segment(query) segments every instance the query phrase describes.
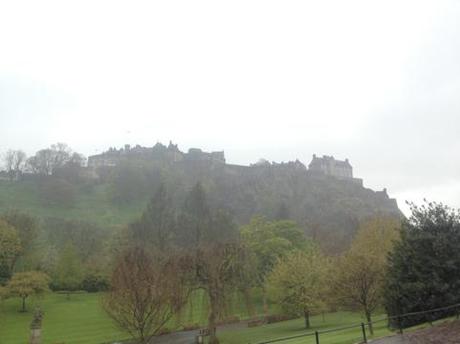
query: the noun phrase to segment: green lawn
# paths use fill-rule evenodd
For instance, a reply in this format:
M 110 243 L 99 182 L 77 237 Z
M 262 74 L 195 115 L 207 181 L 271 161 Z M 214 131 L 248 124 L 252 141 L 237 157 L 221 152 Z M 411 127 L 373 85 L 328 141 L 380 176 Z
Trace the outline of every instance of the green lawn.
M 49 293 L 42 298 L 31 299 L 27 302 L 29 313 L 19 313 L 20 299 L 12 298 L 2 302 L 0 309 L 0 344 L 27 344 L 29 333 L 29 325 L 32 318 L 32 310 L 38 305 L 45 313 L 43 323 L 43 344 L 98 344 L 119 341 L 130 337 L 115 327 L 112 322 L 100 307 L 100 300 L 101 294 L 74 294 L 69 301 L 64 294 Z M 359 314 L 350 312 L 336 312 L 317 316 L 313 316 L 311 320 L 312 327 L 309 331 L 304 328 L 304 319 L 298 319 L 252 328 L 241 327 L 236 329 L 220 330 L 218 334 L 222 344 L 251 344 L 282 337 L 298 336 L 307 333 L 312 333 L 316 330 L 321 331 L 359 324 L 365 320 Z M 207 306 L 203 299 L 203 295 L 196 294 L 192 302 L 178 319 L 174 319 L 167 327 L 171 329 L 179 329 L 186 325 L 197 323 L 205 325 L 207 316 Z M 348 329 L 320 334 L 320 344 L 351 344 L 359 342 L 362 338 L 361 328 Z M 237 315 L 242 319 L 248 317 L 243 300 L 235 300 L 233 309 L 228 312 Z M 281 342 L 283 344 L 315 344 L 315 336 L 308 336 Z M 375 338 L 392 334 L 387 328 L 385 320 L 375 325 Z M 255 310 L 260 314 L 262 310 L 260 295 L 254 295 Z M 374 321 L 385 317 L 381 315 L 374 315 Z M 277 313 L 276 307 L 272 306 L 271 313 Z M 412 328 L 411 330 L 427 326 L 427 324 Z
M 118 330 L 100 307 L 100 294 L 74 294 L 69 301 L 64 294 L 49 293 L 44 298 L 27 300 L 29 312 L 25 313 L 18 312 L 21 301 L 17 298 L 8 299 L 2 304 L 0 316 L 0 344 L 26 344 L 29 333 L 29 325 L 32 318 L 32 311 L 36 306 L 40 306 L 45 314 L 43 322 L 43 344 L 73 343 L 86 344 L 98 344 L 128 338 L 126 334 Z M 302 319 L 298 319 L 255 328 L 245 328 L 234 331 L 221 331 L 219 335 L 223 344 L 255 343 L 264 339 L 290 336 L 305 333 Z M 202 295 L 195 295 L 192 303 L 179 318 L 170 323 L 168 327 L 172 329 L 195 323 L 206 324 L 207 306 L 203 299 Z M 325 315 L 325 322 L 320 315 L 312 318 L 313 329 L 323 329 L 357 323 L 363 321 L 356 313 L 339 312 Z M 321 335 L 322 343 L 352 343 L 354 338 L 359 338 L 360 330 L 356 329 L 329 335 Z M 236 300 L 236 306 L 228 312 L 243 318 L 247 317 L 246 307 L 242 301 Z M 311 343 L 314 337 L 305 339 L 289 341 L 286 344 L 301 343 Z M 260 296 L 255 295 L 256 312 L 262 312 Z M 376 331 L 380 335 L 388 334 L 383 322 L 381 327 Z M 276 312 L 273 306 L 271 312 Z
M 288 321 L 252 328 L 243 329 L 236 331 L 222 331 L 219 336 L 222 344 L 236 344 L 257 343 L 266 340 L 284 337 L 298 336 L 307 333 L 313 333 L 315 330 L 322 331 L 327 329 L 338 328 L 350 325 L 359 324 L 364 321 L 357 313 L 345 312 L 338 312 L 334 313 L 325 314 L 324 318 L 320 315 L 312 317 L 311 323 L 312 327 L 309 331 L 304 328 L 304 319 L 299 319 Z M 355 343 L 362 339 L 362 333 L 361 328 L 355 328 L 324 334 L 320 334 L 320 344 L 350 344 Z M 315 344 L 315 336 L 308 336 L 279 342 L 285 344 Z M 386 326 L 386 322 L 382 322 L 376 325 L 374 338 L 384 336 L 391 333 Z M 383 315 L 375 316 L 376 320 L 385 316 Z
M 20 298 L 12 298 L 5 301 L 1 304 L 0 319 L 0 344 L 26 344 L 29 333 L 29 325 L 31 321 L 34 307 L 39 306 L 45 313 L 43 323 L 43 344 L 52 344 L 63 343 L 96 344 L 129 338 L 129 336 L 123 333 L 114 326 L 112 322 L 100 307 L 100 294 L 73 294 L 69 301 L 64 294 L 49 293 L 43 297 L 27 300 L 28 312 L 24 313 L 17 312 L 20 308 Z M 207 317 L 207 305 L 202 294 L 197 293 L 182 315 L 167 325 L 171 329 L 178 329 L 185 325 L 196 324 L 205 325 Z M 243 318 L 248 317 L 243 300 L 235 299 L 235 306 L 228 312 Z M 255 295 L 256 312 L 262 312 L 262 308 L 259 295 Z M 274 306 L 272 311 L 276 311 Z
M 25 313 L 18 312 L 20 300 L 18 298 L 10 299 L 4 302 L 0 319 L 0 344 L 22 344 L 27 343 L 29 332 L 29 325 L 32 318 L 32 311 L 35 306 L 39 305 L 45 313 L 43 321 L 43 342 L 47 344 L 67 343 L 101 343 L 122 338 L 126 338 L 126 335 L 117 330 L 100 307 L 99 304 L 99 295 L 95 294 L 80 294 L 72 295 L 70 300 L 67 300 L 65 295 L 59 294 L 49 294 L 41 299 L 29 300 L 28 304 L 29 312 Z

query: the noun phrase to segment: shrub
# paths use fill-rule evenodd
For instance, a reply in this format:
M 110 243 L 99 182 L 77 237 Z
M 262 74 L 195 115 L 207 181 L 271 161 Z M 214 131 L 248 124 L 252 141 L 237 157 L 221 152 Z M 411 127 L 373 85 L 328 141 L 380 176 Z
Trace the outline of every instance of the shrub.
M 101 274 L 93 273 L 88 273 L 84 278 L 81 284 L 82 289 L 90 293 L 95 292 L 105 291 L 108 290 L 109 286 L 109 282 L 106 276 L 105 276 Z
M 296 318 L 296 316 L 292 315 L 281 314 L 278 314 L 274 315 L 269 315 L 265 317 L 265 319 L 266 323 L 270 324 L 284 321 L 291 320 Z

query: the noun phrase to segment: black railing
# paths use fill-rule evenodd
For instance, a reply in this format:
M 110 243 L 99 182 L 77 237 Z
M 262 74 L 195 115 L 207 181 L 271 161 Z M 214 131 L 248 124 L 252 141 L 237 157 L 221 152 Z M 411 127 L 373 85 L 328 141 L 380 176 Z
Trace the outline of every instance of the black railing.
M 456 315 L 457 320 L 459 318 L 460 304 L 456 304 L 448 306 L 424 311 L 412 312 L 398 315 L 390 316 L 374 321 L 335 328 L 311 332 L 290 336 L 277 338 L 259 342 L 256 344 L 266 344 L 283 342 L 295 339 L 310 337 L 314 337 L 316 344 L 321 344 L 321 335 L 353 329 L 361 328 L 358 340 L 362 340 L 362 343 L 367 343 L 368 337 L 368 329 L 372 326 L 378 323 L 385 322 L 389 324 L 391 322 L 397 325 L 396 328 L 401 335 L 403 332 L 403 320 L 411 317 L 428 315 L 428 320 L 424 321 L 419 323 L 427 322 L 432 323 L 432 321 Z M 441 312 L 446 316 L 440 317 L 432 317 L 433 313 L 437 312 Z

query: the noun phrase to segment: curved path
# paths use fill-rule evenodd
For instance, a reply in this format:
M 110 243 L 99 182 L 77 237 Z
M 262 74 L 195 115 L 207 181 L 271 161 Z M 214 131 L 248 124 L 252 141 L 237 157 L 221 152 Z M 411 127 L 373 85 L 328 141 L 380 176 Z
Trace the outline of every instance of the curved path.
M 195 339 L 199 332 L 199 330 L 194 330 L 192 331 L 186 331 L 174 332 L 170 334 L 159 336 L 154 338 L 152 344 L 195 344 Z M 241 322 L 219 326 L 217 328 L 218 331 L 223 330 L 233 329 L 237 330 L 238 329 L 247 328 L 247 321 L 241 321 Z

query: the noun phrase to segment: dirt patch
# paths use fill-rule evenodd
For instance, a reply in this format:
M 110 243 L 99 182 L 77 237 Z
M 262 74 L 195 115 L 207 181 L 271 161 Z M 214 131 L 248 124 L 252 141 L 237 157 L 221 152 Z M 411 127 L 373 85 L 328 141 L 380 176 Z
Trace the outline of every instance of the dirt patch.
M 402 336 L 396 336 L 382 339 L 371 342 L 374 344 L 460 344 L 460 321 L 456 321 L 454 322 L 448 322 L 432 327 L 416 331 L 416 332 L 405 334 Z

